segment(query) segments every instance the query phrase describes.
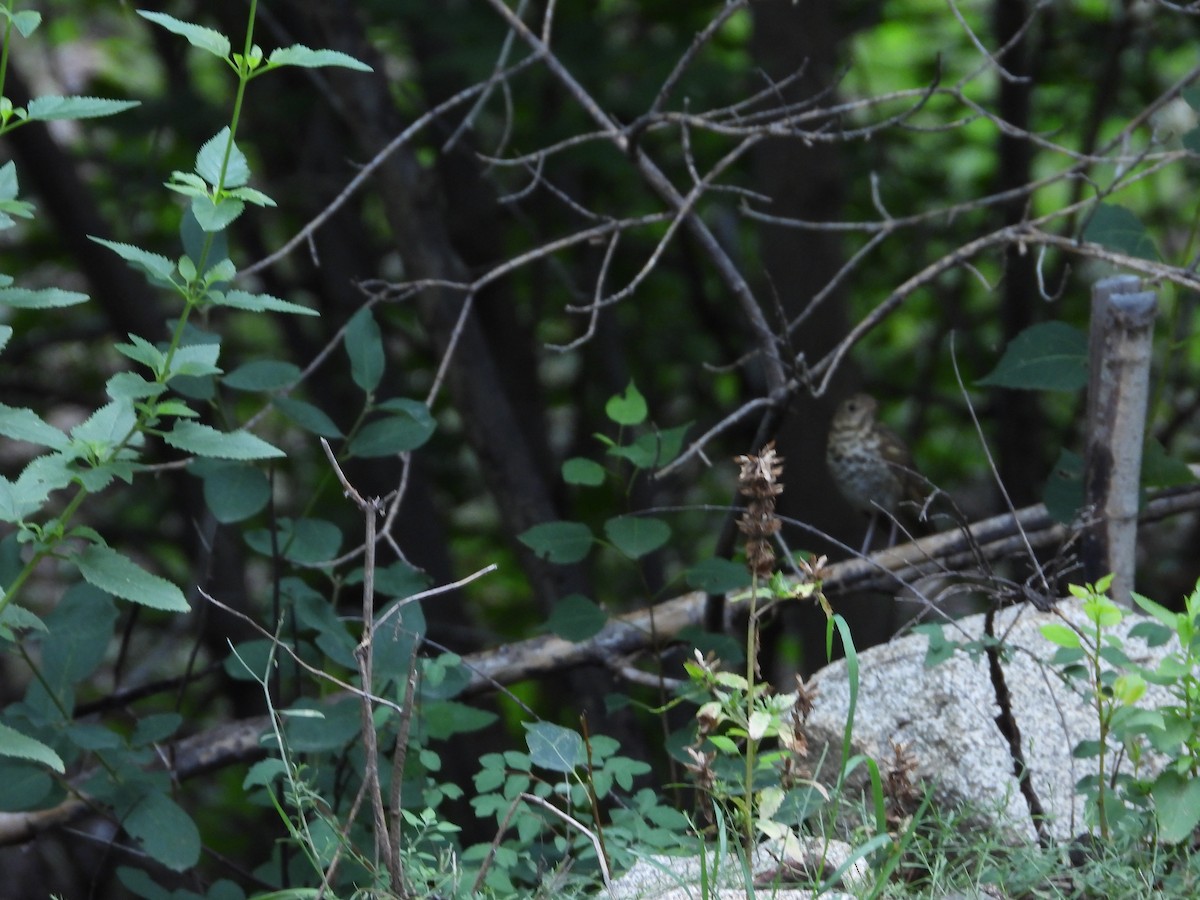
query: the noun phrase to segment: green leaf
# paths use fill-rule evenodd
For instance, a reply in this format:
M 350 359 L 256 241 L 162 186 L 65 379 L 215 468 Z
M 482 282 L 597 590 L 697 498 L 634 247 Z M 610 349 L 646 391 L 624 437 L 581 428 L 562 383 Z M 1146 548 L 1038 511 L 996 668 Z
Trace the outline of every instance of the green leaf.
M 41 508 L 51 492 L 65 487 L 73 481 L 77 474 L 69 465 L 69 458 L 64 454 L 57 453 L 40 456 L 29 463 L 14 483 L 0 475 L 0 520 L 15 523 L 23 522 L 27 516 Z
M 223 661 L 223 668 L 230 678 L 239 681 L 264 681 L 269 673 L 268 663 L 271 659 L 272 641 L 265 638 L 238 643 Z
M 149 380 L 133 372 L 118 372 L 110 378 L 106 384 L 106 392 L 113 400 L 141 400 L 158 396 L 167 390 L 166 385 L 161 383 Z
M 130 334 L 131 344 L 115 344 L 113 348 L 123 355 L 146 366 L 157 378 L 162 374 L 165 363 L 165 354 L 154 345 L 139 336 Z
M 419 642 L 426 634 L 426 623 L 423 611 L 418 603 L 404 604 L 402 600 L 395 601 L 380 609 L 380 599 L 376 597 L 377 618 L 383 623 L 376 630 L 373 637 L 373 656 L 375 676 L 379 679 L 377 685 L 388 679 L 402 681 L 407 678 L 412 665 L 412 660 Z
M 325 562 L 334 558 L 339 554 L 342 541 L 342 531 L 334 524 L 325 520 L 309 518 L 299 519 L 281 518 L 278 522 L 278 529 L 274 544 L 285 559 L 309 565 Z M 270 530 L 256 529 L 245 535 L 246 543 L 257 552 L 269 558 L 272 554 L 272 543 Z
M 1034 325 L 1017 335 L 1008 346 L 995 369 L 976 383 L 981 385 L 996 386 L 1015 389 L 1073 391 L 1083 388 L 1088 381 L 1088 338 L 1082 331 L 1062 322 L 1054 321 Z
M 728 559 L 714 557 L 702 561 L 691 567 L 686 574 L 687 583 L 693 588 L 711 594 L 722 594 L 748 587 L 751 580 L 745 565 Z
M 30 611 L 11 602 L 0 612 L 0 638 L 7 640 L 14 640 L 14 632 L 25 630 L 39 631 L 44 633 L 48 631 L 48 627 L 40 618 Z M 8 583 L 8 579 L 3 579 L 0 583 Z
M 362 308 L 348 322 L 344 335 L 344 345 L 351 362 L 351 374 L 355 383 L 366 393 L 373 393 L 381 380 L 385 364 L 383 347 L 380 329 L 368 308 Z
M 601 466 L 592 460 L 580 457 L 575 457 L 565 461 L 562 466 L 562 473 L 565 481 L 570 484 L 590 486 L 598 486 L 604 482 L 606 475 L 606 470 Z
M 0 722 L 0 756 L 4 756 L 28 760 L 42 764 L 61 774 L 65 772 L 65 765 L 60 756 L 47 745 L 8 726 Z
M 388 566 L 376 569 L 375 589 L 377 593 L 396 598 L 407 598 L 429 588 L 432 582 L 430 576 L 418 569 L 401 561 L 397 561 Z M 345 580 L 347 584 L 361 583 L 361 570 L 359 570 Z
M 534 526 L 518 536 L 518 540 L 534 551 L 538 556 L 553 563 L 566 564 L 578 562 L 588 555 L 594 538 L 589 528 L 581 523 L 566 521 L 553 521 Z
M 30 309 L 43 309 L 68 307 L 84 303 L 89 299 L 88 294 L 55 288 L 33 289 L 6 287 L 0 289 L 0 304 L 11 308 Z
M 172 712 L 147 715 L 138 721 L 134 733 L 130 739 L 130 744 L 135 747 L 145 746 L 166 740 L 178 730 L 183 722 L 183 718 L 180 714 Z
M 602 630 L 608 620 L 607 614 L 593 601 L 579 594 L 571 594 L 556 603 L 547 624 L 552 632 L 565 640 L 576 642 L 587 640 Z
M 248 187 L 240 187 L 224 191 L 225 197 L 244 201 L 262 207 L 276 207 L 275 201 L 261 191 Z
M 239 200 L 230 198 L 221 200 L 219 203 L 207 196 L 202 197 L 198 196 L 191 201 L 190 209 L 197 222 L 204 231 L 210 233 L 217 233 L 223 231 L 244 212 L 244 203 Z
M 283 415 L 302 428 L 317 435 L 332 439 L 343 437 L 342 433 L 330 417 L 317 407 L 305 401 L 289 397 L 274 397 L 271 402 Z
M 257 468 L 250 466 L 221 463 L 205 460 L 198 460 L 192 471 L 203 478 L 203 491 L 206 503 L 219 523 L 226 524 L 242 521 L 256 514 L 266 506 L 270 496 L 270 483 L 265 474 Z
M 1160 774 L 1150 789 L 1159 826 L 1158 838 L 1168 843 L 1177 843 L 1190 837 L 1200 822 L 1200 778 L 1186 778 L 1173 770 L 1169 769 Z
M 196 157 L 195 172 L 214 188 L 238 187 L 245 184 L 249 179 L 250 171 L 247 159 L 231 138 L 229 126 L 225 126 L 215 135 L 203 144 Z M 228 150 L 228 161 L 225 165 L 224 177 L 222 179 L 222 167 Z
M 199 860 L 201 845 L 198 829 L 189 815 L 165 794 L 155 792 L 143 796 L 130 810 L 121 823 L 128 834 L 139 840 L 148 856 L 170 869 L 181 872 L 194 866 Z
M 1083 478 L 1084 464 L 1082 456 L 1063 449 L 1045 485 L 1043 496 L 1043 501 L 1049 513 L 1059 522 L 1069 524 L 1083 504 L 1084 500 Z
M 108 547 L 97 544 L 92 544 L 75 556 L 75 561 L 86 581 L 96 587 L 115 596 L 152 608 L 176 612 L 186 612 L 190 609 L 184 596 L 178 587 L 165 579 L 147 572 L 131 560 Z
M 570 773 L 586 763 L 586 754 L 583 739 L 577 732 L 548 722 L 523 723 L 526 730 L 526 741 L 532 762 L 536 765 L 554 772 Z
M 234 460 L 248 460 L 281 458 L 287 456 L 284 452 L 246 431 L 223 433 L 209 426 L 189 421 L 177 421 L 171 431 L 162 437 L 167 443 L 183 451 L 204 457 Z
M 605 534 L 621 553 L 632 559 L 637 559 L 662 547 L 670 538 L 671 530 L 668 524 L 660 519 L 644 516 L 623 515 L 607 520 L 604 525 Z
M 667 464 L 677 456 L 682 446 L 683 440 L 691 422 L 671 429 L 641 435 L 631 444 L 623 446 L 612 446 L 607 452 L 611 455 L 626 459 L 639 469 L 649 469 Z
M 647 418 L 648 412 L 646 401 L 631 380 L 624 393 L 620 395 L 615 395 L 608 400 L 605 407 L 605 412 L 609 419 L 621 426 L 631 426 L 639 424 Z
M 14 332 L 13 327 L 6 325 L 0 325 L 0 352 L 6 347 Z
M 1101 203 L 1086 226 L 1082 236 L 1085 241 L 1095 243 L 1124 255 L 1157 261 L 1161 258 L 1154 243 L 1140 219 L 1129 209 L 1115 204 Z
M 217 343 L 198 343 L 178 347 L 171 359 L 169 369 L 164 373 L 167 380 L 180 376 L 200 377 L 219 374 L 223 371 L 216 365 L 221 346 Z
M 1080 637 L 1075 630 L 1061 623 L 1048 623 L 1041 626 L 1040 631 L 1045 638 L 1056 645 L 1061 647 L 1072 648 L 1080 646 Z
M 13 25 L 23 37 L 27 38 L 34 33 L 41 23 L 42 19 L 40 12 L 32 10 L 23 10 L 11 14 L 11 20 Z
M 211 292 L 209 298 L 214 304 L 253 312 L 274 312 L 315 316 L 320 316 L 319 311 L 302 305 L 280 299 L 267 294 L 253 294 L 239 290 L 233 290 L 226 292 Z
M 268 58 L 268 63 L 274 66 L 295 66 L 307 68 L 334 66 L 344 67 L 363 72 L 372 72 L 371 67 L 349 55 L 338 51 L 328 50 L 314 50 L 298 44 L 293 46 L 275 49 Z
M 457 734 L 467 734 L 479 731 L 493 724 L 499 718 L 495 713 L 450 700 L 426 701 L 422 706 L 422 724 L 424 730 L 430 740 L 445 740 Z
M 351 442 L 348 450 L 351 455 L 362 458 L 377 458 L 414 450 L 426 443 L 437 426 L 427 407 L 418 401 L 395 399 L 379 405 L 382 410 L 397 410 L 397 414 L 366 424 Z
M 94 412 L 83 422 L 74 427 L 71 432 L 72 442 L 86 444 L 106 456 L 120 444 L 128 440 L 137 422 L 137 417 L 130 400 L 114 400 Z
M 16 440 L 28 442 L 60 451 L 66 450 L 70 444 L 69 437 L 59 429 L 45 422 L 31 410 L 23 408 L 12 408 L 0 402 L 0 435 Z
M 81 96 L 41 96 L 30 101 L 27 107 L 28 120 L 35 121 L 68 120 L 103 117 L 119 113 L 140 105 L 139 101 L 127 101 Z
M 273 360 L 258 360 L 240 366 L 221 380 L 225 385 L 236 390 L 251 391 L 275 391 L 295 385 L 301 374 L 299 367 L 289 362 Z
M 167 257 L 146 251 L 131 245 L 107 240 L 89 235 L 89 239 L 110 249 L 132 266 L 147 275 L 151 283 L 161 286 L 173 286 L 172 277 L 175 271 L 175 266 Z
M 223 59 L 229 56 L 231 48 L 229 39 L 217 31 L 180 20 L 162 13 L 137 10 L 139 15 L 173 33 L 184 37 L 192 45 Z
M 118 612 L 109 594 L 87 583 L 76 583 L 66 591 L 55 608 L 44 618 L 48 634 L 42 642 L 41 678 L 30 686 L 25 700 L 31 707 L 53 711 L 50 718 L 57 720 L 66 711 L 68 715 L 74 706 L 74 686 L 93 675 L 106 656 Z
M 1169 455 L 1163 445 L 1152 436 L 1148 436 L 1144 446 L 1141 475 L 1143 487 L 1164 488 L 1177 487 L 1194 483 L 1198 479 L 1184 460 Z
M 316 710 L 324 714 L 322 718 L 316 718 L 300 716 L 288 717 L 285 724 L 285 732 L 291 750 L 295 752 L 322 752 L 339 751 L 357 737 L 361 724 L 361 707 L 357 698 L 347 698 L 332 704 L 319 705 L 313 701 L 305 699 L 297 701 L 293 708 L 299 710 Z

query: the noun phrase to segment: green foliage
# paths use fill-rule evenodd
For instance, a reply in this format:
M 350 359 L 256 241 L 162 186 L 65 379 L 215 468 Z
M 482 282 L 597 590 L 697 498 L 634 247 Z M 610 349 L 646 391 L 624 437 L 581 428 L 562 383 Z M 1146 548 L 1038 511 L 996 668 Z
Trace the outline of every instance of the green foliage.
M 1093 585 L 1071 586 L 1071 594 L 1081 601 L 1081 609 L 1092 627 L 1085 631 L 1066 624 L 1049 623 L 1041 627 L 1044 637 L 1059 647 L 1053 661 L 1066 677 L 1075 679 L 1087 693 L 1098 718 L 1098 740 L 1082 742 L 1075 750 L 1076 757 L 1097 759 L 1098 774 L 1084 778 L 1078 786 L 1086 798 L 1101 839 L 1108 840 L 1115 828 L 1127 837 L 1144 834 L 1152 817 L 1158 839 L 1172 845 L 1190 838 L 1200 824 L 1200 716 L 1196 712 L 1200 698 L 1200 640 L 1200 585 L 1185 599 L 1183 612 L 1173 613 L 1148 598 L 1135 594 L 1133 600 L 1156 620 L 1136 625 L 1129 633 L 1157 646 L 1173 640 L 1176 646 L 1153 670 L 1133 663 L 1113 629 L 1127 614 L 1106 596 L 1110 576 Z M 1136 764 L 1147 746 L 1167 758 L 1167 764 L 1153 780 L 1111 774 L 1112 760 L 1119 753 L 1128 754 Z M 1175 702 L 1154 708 L 1135 706 L 1145 693 L 1147 684 L 1163 685 Z
M 992 372 L 979 380 L 978 384 L 1013 389 L 1075 391 L 1085 387 L 1088 377 L 1088 337 L 1078 329 L 1061 322 L 1047 322 L 1031 327 L 1023 332 L 1008 345 L 1000 361 Z

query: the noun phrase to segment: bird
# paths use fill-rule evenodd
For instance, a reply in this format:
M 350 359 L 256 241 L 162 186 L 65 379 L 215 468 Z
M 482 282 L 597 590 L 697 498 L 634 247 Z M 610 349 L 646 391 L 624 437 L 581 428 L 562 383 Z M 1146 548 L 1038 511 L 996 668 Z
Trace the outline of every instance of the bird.
M 871 516 L 861 553 L 866 553 L 870 547 L 879 513 L 887 514 L 892 522 L 889 546 L 895 543 L 898 513 L 903 501 L 924 503 L 928 483 L 915 468 L 908 448 L 898 435 L 878 420 L 878 402 L 868 394 L 858 393 L 843 401 L 838 408 L 832 421 L 826 448 L 827 465 L 838 489 L 853 507 Z

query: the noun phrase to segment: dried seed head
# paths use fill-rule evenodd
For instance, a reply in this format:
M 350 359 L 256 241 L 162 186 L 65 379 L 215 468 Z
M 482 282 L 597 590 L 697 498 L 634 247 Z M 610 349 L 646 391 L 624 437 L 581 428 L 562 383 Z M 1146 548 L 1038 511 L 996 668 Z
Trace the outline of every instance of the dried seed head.
M 749 498 L 746 508 L 737 522 L 739 530 L 747 536 L 746 551 L 746 564 L 751 573 L 760 577 L 768 577 L 773 573 L 775 556 L 769 538 L 780 530 L 781 524 L 775 512 L 775 498 L 783 491 L 783 485 L 778 480 L 783 470 L 783 458 L 778 455 L 772 440 L 756 455 L 741 455 L 734 458 L 740 467 L 738 479 L 739 492 Z

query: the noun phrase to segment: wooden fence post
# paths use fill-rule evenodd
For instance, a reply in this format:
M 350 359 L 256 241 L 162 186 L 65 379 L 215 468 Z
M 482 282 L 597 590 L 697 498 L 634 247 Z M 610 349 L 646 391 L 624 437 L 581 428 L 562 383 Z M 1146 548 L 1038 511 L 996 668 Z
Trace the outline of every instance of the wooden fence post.
M 1141 290 L 1140 278 L 1126 275 L 1104 279 L 1093 286 L 1089 343 L 1090 371 L 1088 390 L 1085 466 L 1085 510 L 1088 516 L 1083 539 L 1083 560 L 1086 581 L 1092 582 L 1110 572 L 1115 575 L 1110 594 L 1116 603 L 1130 607 L 1134 575 L 1141 461 L 1144 438 L 1153 329 L 1157 308 L 1156 293 Z

